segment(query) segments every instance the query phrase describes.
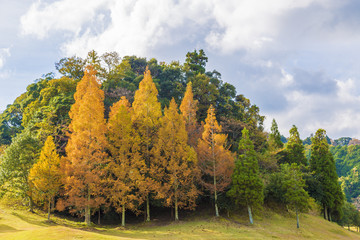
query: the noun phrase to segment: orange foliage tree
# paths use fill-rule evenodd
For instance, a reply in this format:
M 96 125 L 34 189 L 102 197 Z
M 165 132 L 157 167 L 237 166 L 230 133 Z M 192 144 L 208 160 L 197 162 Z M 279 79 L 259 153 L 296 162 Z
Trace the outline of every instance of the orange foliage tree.
M 162 117 L 161 105 L 157 97 L 158 91 L 152 79 L 150 72 L 147 67 L 144 73 L 144 79 L 139 84 L 139 89 L 135 92 L 134 101 L 132 106 L 133 110 L 132 121 L 135 129 L 140 138 L 140 151 L 141 157 L 145 162 L 145 168 L 143 172 L 145 182 L 142 185 L 140 190 L 146 197 L 146 221 L 150 221 L 150 194 L 154 189 L 155 184 L 151 176 L 151 162 L 154 158 L 151 152 L 157 137 L 160 120 L 161 115 Z
M 107 140 L 105 135 L 106 131 L 106 125 L 104 117 L 104 92 L 100 89 L 100 85 L 96 76 L 96 72 L 92 66 L 88 66 L 85 71 L 85 75 L 77 86 L 76 92 L 74 96 L 75 102 L 72 106 L 69 114 L 71 121 L 69 128 L 70 132 L 69 140 L 66 147 L 65 178 L 65 195 L 66 199 L 65 204 L 72 207 L 71 212 L 84 212 L 86 225 L 90 225 L 91 208 L 97 208 L 104 203 L 104 199 L 103 195 L 105 189 L 103 185 L 107 158 L 105 151 Z M 60 210 L 63 206 L 60 203 Z
M 201 134 L 197 123 L 196 114 L 198 107 L 198 101 L 194 99 L 192 89 L 192 84 L 190 81 L 187 85 L 185 94 L 180 106 L 180 109 L 185 120 L 186 125 L 186 129 L 188 133 L 188 142 L 190 146 L 195 147 L 196 147 L 198 139 L 200 138 Z
M 51 201 L 55 196 L 58 192 L 62 183 L 61 182 L 60 159 L 59 155 L 57 154 L 55 144 L 52 136 L 48 136 L 42 149 L 40 155 L 38 162 L 34 164 L 30 171 L 29 176 L 29 180 L 34 187 L 35 194 L 39 200 L 43 201 L 43 200 L 47 201 L 48 213 L 48 220 L 50 220 L 51 205 Z
M 187 208 L 192 209 L 196 206 L 195 201 L 198 195 L 197 189 L 195 185 L 195 180 L 198 175 L 197 158 L 195 150 L 187 144 L 187 134 L 184 120 L 178 109 L 174 99 L 172 99 L 169 108 L 166 108 L 161 123 L 158 140 L 156 146 L 154 147 L 156 159 L 155 163 L 156 167 L 153 167 L 158 174 L 158 181 L 160 185 L 158 192 L 158 197 L 165 199 L 165 206 L 174 206 L 175 212 L 175 221 L 179 220 L 178 213 L 178 208 Z
M 144 177 L 141 173 L 145 166 L 144 160 L 140 157 L 139 150 L 139 144 L 140 140 L 133 128 L 131 120 L 132 112 L 130 108 L 130 104 L 126 98 L 122 96 L 121 100 L 114 104 L 111 108 L 108 124 L 108 131 L 109 149 L 112 157 L 108 167 L 110 175 L 109 180 L 109 188 L 112 191 L 108 193 L 108 197 L 117 211 L 122 213 L 122 226 L 125 226 L 125 213 L 126 209 L 136 211 L 138 206 L 143 202 L 143 196 L 141 196 L 138 190 L 144 183 Z
M 221 127 L 216 120 L 214 107 L 211 105 L 208 110 L 203 132 L 202 137 L 199 141 L 197 151 L 198 149 L 198 164 L 202 174 L 200 182 L 210 193 L 214 194 L 215 210 L 216 215 L 218 218 L 219 214 L 217 201 L 218 197 L 218 193 L 224 191 L 228 187 L 231 182 L 231 177 L 234 167 L 234 157 L 230 150 L 226 146 L 227 135 L 221 133 Z

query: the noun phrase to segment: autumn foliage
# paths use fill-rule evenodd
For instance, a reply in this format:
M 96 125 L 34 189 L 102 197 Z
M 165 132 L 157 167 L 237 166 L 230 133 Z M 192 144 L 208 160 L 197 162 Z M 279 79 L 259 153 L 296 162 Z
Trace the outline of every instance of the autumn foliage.
M 151 168 L 154 157 L 152 153 L 152 149 L 157 138 L 158 130 L 160 123 L 160 119 L 162 115 L 161 109 L 161 105 L 157 98 L 158 92 L 156 87 L 152 79 L 150 71 L 146 69 L 143 80 L 139 83 L 139 89 L 135 92 L 134 101 L 132 105 L 133 110 L 132 121 L 136 134 L 138 134 L 140 139 L 140 156 L 145 163 L 145 167 L 142 173 L 144 178 L 144 184 L 142 184 L 140 190 L 146 198 L 146 209 L 147 221 L 150 221 L 150 193 L 154 192 L 156 189 L 154 188 L 156 185 L 154 181 L 153 171 Z
M 104 116 L 104 94 L 100 87 L 99 81 L 96 76 L 96 72 L 90 65 L 86 70 L 84 76 L 77 86 L 76 92 L 74 96 L 75 102 L 71 109 L 69 114 L 71 119 L 69 140 L 66 147 L 65 168 L 65 193 L 66 201 L 64 202 L 66 206 L 72 206 L 71 211 L 75 211 L 85 215 L 85 222 L 90 225 L 91 208 L 96 208 L 104 203 L 104 185 L 105 168 L 107 161 L 107 156 L 105 149 L 107 145 L 106 132 L 106 126 Z
M 234 157 L 233 155 L 226 145 L 227 136 L 225 134 L 221 134 L 221 127 L 218 123 L 215 116 L 215 110 L 213 106 L 210 106 L 207 113 L 207 117 L 205 120 L 204 131 L 198 145 L 198 151 L 199 165 L 202 175 L 201 181 L 200 182 L 206 190 L 210 191 L 210 193 L 214 194 L 215 208 L 216 216 L 219 216 L 218 203 L 217 205 L 218 193 L 223 191 L 231 184 L 231 177 L 234 167 Z
M 165 199 L 165 206 L 173 206 L 175 210 L 175 220 L 179 220 L 178 213 L 178 208 L 186 208 L 193 209 L 195 206 L 195 202 L 198 195 L 198 191 L 195 184 L 199 172 L 197 166 L 197 156 L 195 150 L 187 144 L 187 134 L 184 120 L 178 109 L 174 99 L 172 99 L 169 107 L 165 109 L 164 114 L 161 120 L 161 125 L 158 136 L 158 140 L 154 148 L 155 161 L 152 165 L 152 167 L 157 174 L 153 174 L 156 178 L 159 188 L 157 192 L 159 198 Z
M 111 155 L 110 162 L 107 167 L 109 172 L 108 182 L 108 186 L 109 191 L 107 195 L 110 201 L 117 211 L 122 213 L 122 225 L 125 226 L 125 214 L 126 208 L 136 212 L 144 199 L 144 197 L 139 190 L 145 185 L 143 172 L 145 168 L 145 163 L 139 152 L 140 142 L 140 138 L 133 128 L 131 119 L 132 111 L 130 104 L 126 98 L 122 96 L 121 100 L 114 104 L 111 110 L 108 125 L 108 134 L 109 148 Z
M 29 180 L 34 187 L 34 191 L 39 201 L 45 201 L 48 209 L 48 220 L 50 220 L 51 202 L 59 190 L 61 185 L 62 175 L 60 169 L 60 158 L 57 153 L 55 145 L 53 139 L 50 135 L 45 142 L 44 146 L 41 151 L 39 160 L 34 165 L 30 171 Z

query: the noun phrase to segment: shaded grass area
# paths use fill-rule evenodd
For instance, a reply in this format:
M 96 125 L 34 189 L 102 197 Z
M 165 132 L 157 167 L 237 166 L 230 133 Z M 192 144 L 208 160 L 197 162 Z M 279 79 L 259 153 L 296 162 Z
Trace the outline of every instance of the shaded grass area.
M 349 231 L 341 227 L 334 223 L 327 222 L 320 217 L 306 214 L 300 216 L 301 229 L 296 229 L 296 222 L 294 214 L 284 213 L 277 213 L 266 209 L 255 217 L 255 224 L 249 226 L 247 216 L 243 214 L 236 214 L 232 215 L 228 218 L 223 217 L 217 218 L 213 217 L 208 214 L 195 213 L 180 222 L 159 222 L 155 221 L 148 223 L 132 224 L 124 228 L 117 226 L 99 226 L 87 227 L 81 222 L 77 222 L 58 217 L 54 217 L 52 222 L 47 222 L 45 213 L 39 212 L 33 214 L 23 210 L 9 209 L 0 205 L 0 239 L 327 239 L 360 239 L 360 234 Z

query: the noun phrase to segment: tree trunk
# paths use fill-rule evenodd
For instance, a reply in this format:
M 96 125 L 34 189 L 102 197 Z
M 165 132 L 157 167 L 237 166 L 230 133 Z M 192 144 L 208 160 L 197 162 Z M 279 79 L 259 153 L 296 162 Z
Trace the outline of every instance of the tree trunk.
M 214 192 L 215 207 L 215 211 L 216 217 L 219 217 L 219 212 L 217 202 L 217 190 L 216 173 L 216 162 L 214 148 L 215 148 L 213 136 L 214 136 L 214 133 L 212 131 L 212 149 L 213 165 L 213 170 Z
M 50 217 L 51 207 L 51 197 L 49 197 L 48 200 L 48 221 L 50 221 Z
M 326 205 L 324 205 L 324 219 L 327 220 L 328 220 L 328 210 Z
M 90 194 L 88 189 L 88 194 L 87 198 L 88 198 L 87 204 L 85 208 L 85 222 L 87 226 L 90 226 L 91 221 L 90 220 L 90 208 L 89 204 L 90 200 Z
M 146 221 L 149 222 L 150 220 L 150 209 L 149 198 L 149 194 L 147 195 L 146 204 L 146 218 L 147 216 Z
M 102 224 L 101 223 L 101 207 L 99 207 L 98 216 L 98 225 Z
M 332 220 L 330 208 L 328 214 L 329 219 L 330 223 Z
M 250 205 L 248 205 L 248 212 L 249 216 L 250 224 L 253 224 L 253 219 Z
M 297 228 L 299 228 L 300 227 L 299 222 L 298 210 L 296 208 L 296 214 L 297 224 Z
M 178 201 L 176 195 L 175 197 L 175 221 L 179 221 L 178 214 Z
M 217 193 L 215 189 L 215 211 L 216 217 L 219 217 L 219 212 L 217 202 Z
M 34 208 L 34 205 L 33 200 L 31 194 L 29 197 L 29 206 L 30 204 L 29 208 L 30 207 L 29 211 L 32 213 L 34 213 L 33 206 Z
M 125 226 L 125 205 L 123 205 L 122 208 L 122 224 L 121 224 L 124 228 Z

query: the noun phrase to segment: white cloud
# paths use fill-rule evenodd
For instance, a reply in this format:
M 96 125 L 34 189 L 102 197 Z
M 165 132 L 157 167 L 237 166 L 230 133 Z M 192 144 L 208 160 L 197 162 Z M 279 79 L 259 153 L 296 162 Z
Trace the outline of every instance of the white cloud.
M 107 5 L 109 1 L 87 0 L 78 1 L 70 0 L 62 0 L 49 3 L 39 0 L 38 0 L 34 3 L 33 3 L 27 13 L 21 17 L 21 26 L 22 34 L 27 35 L 27 34 L 34 35 L 41 39 L 48 37 L 49 33 L 53 31 L 64 30 L 75 33 L 75 37 L 79 35 L 83 25 L 93 19 L 97 12 L 102 7 Z
M 4 66 L 7 56 L 8 58 L 11 54 L 10 53 L 10 48 L 0 48 L 0 69 Z
M 284 15 L 294 9 L 305 8 L 314 3 L 325 4 L 326 0 L 307 0 L 299 1 L 279 0 L 269 1 L 255 0 L 249 1 L 225 0 L 200 0 L 196 1 L 186 0 L 179 1 L 173 0 L 159 0 L 155 1 L 147 0 L 107 0 L 103 1 L 93 0 L 59 0 L 48 4 L 40 0 L 33 3 L 28 11 L 21 19 L 23 35 L 34 35 L 41 39 L 48 37 L 54 31 L 65 31 L 72 34 L 62 48 L 66 54 L 73 54 L 84 55 L 89 49 L 94 49 L 100 52 L 111 50 L 117 50 L 121 54 L 144 54 L 156 46 L 162 44 L 174 44 L 184 39 L 191 40 L 199 37 L 199 32 L 204 31 L 202 38 L 196 40 L 216 50 L 220 50 L 226 53 L 240 49 L 253 50 L 261 49 L 275 41 L 280 31 Z M 177 32 L 181 28 L 181 33 Z
M 360 137 L 360 108 L 360 88 L 354 78 L 343 77 L 345 73 L 359 73 L 357 50 L 360 37 L 359 31 L 354 31 L 358 26 L 357 12 L 349 14 L 345 11 L 338 11 L 345 5 L 355 1 L 315 0 L 275 0 L 271 1 L 255 0 L 134 0 L 60 0 L 48 2 L 37 0 L 21 19 L 21 31 L 24 36 L 32 35 L 40 39 L 50 38 L 54 36 L 65 35 L 65 41 L 61 43 L 62 54 L 66 56 L 76 55 L 84 57 L 89 50 L 94 49 L 100 53 L 108 51 L 116 51 L 121 55 L 137 55 L 149 57 L 154 49 L 171 46 L 173 50 L 181 45 L 195 45 L 210 51 L 211 55 L 224 58 L 223 67 L 234 75 L 226 74 L 234 79 L 224 78 L 238 87 L 238 91 L 250 97 L 252 102 L 259 105 L 262 113 L 277 119 L 280 129 L 285 136 L 292 124 L 296 124 L 305 137 L 319 128 L 325 128 L 331 136 L 338 136 L 342 133 Z M 334 80 L 333 75 L 348 80 Z M 180 49 L 185 52 L 192 49 Z M 348 61 L 355 56 L 356 60 Z M 237 71 L 240 76 L 234 76 Z M 0 67 L 2 62 L 0 54 Z

